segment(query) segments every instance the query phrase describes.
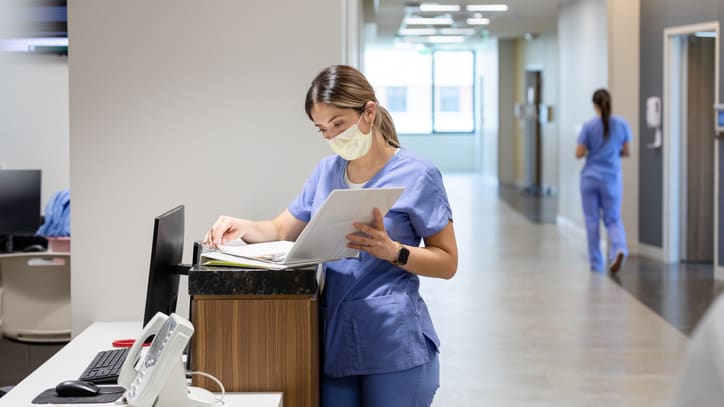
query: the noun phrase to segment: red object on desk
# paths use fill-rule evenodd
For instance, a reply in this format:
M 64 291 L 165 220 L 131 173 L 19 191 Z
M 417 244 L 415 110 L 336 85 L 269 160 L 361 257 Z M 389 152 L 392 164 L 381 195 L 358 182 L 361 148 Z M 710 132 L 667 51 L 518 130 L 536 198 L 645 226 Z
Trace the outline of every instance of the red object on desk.
M 117 339 L 119 340 L 115 340 L 112 342 L 112 346 L 118 348 L 131 347 L 135 343 L 135 339 Z M 145 346 L 149 346 L 151 342 L 146 342 L 142 345 Z

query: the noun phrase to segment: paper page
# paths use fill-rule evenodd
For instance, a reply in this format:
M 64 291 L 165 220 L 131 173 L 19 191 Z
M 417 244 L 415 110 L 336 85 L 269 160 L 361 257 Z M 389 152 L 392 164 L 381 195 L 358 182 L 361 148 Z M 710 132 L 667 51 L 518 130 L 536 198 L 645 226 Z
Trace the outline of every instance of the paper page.
M 214 251 L 210 252 L 206 252 L 201 255 L 202 259 L 202 265 L 207 266 L 224 266 L 250 268 L 254 268 L 276 270 L 280 270 L 291 267 L 290 265 L 279 264 L 263 261 L 256 260 L 249 258 L 240 257 L 223 253 L 218 251 Z
M 271 241 L 273 242 L 268 242 L 240 245 L 220 245 L 219 250 L 224 253 L 236 256 L 251 258 L 255 259 L 281 263 L 286 259 L 287 255 L 294 243 L 287 241 Z
M 373 209 L 378 208 L 384 217 L 403 191 L 403 187 L 391 188 L 342 189 L 332 191 L 321 207 L 302 232 L 287 256 L 287 262 L 291 262 L 316 258 L 328 261 L 357 256 L 359 251 L 346 247 L 348 241 L 345 236 L 358 231 L 352 224 L 356 222 L 370 224 L 373 220 Z

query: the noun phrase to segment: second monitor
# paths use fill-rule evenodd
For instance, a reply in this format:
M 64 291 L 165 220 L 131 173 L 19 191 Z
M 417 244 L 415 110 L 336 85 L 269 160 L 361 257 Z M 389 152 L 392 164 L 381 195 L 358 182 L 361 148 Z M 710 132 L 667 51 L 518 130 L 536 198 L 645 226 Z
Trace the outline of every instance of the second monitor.
M 183 256 L 184 236 L 184 206 L 180 205 L 156 217 L 154 221 L 154 230 L 147 290 L 146 301 L 143 324 L 146 325 L 158 311 L 168 315 L 175 313 L 178 297 L 180 264 Z

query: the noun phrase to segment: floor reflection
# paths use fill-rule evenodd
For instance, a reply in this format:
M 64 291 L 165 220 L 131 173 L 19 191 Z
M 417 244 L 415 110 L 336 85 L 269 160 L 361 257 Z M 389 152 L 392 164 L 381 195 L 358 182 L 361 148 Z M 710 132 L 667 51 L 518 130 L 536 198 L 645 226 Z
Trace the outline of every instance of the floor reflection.
M 683 263 L 677 264 L 667 264 L 643 257 L 631 256 L 627 261 L 622 271 L 612 279 L 629 293 L 683 333 L 690 336 L 696 324 L 713 301 L 724 289 L 724 282 L 715 280 L 712 264 Z M 556 224 L 557 197 L 549 195 L 536 195 L 512 186 L 499 186 L 498 195 L 501 200 L 532 223 L 541 224 Z
M 626 262 L 623 269 L 615 276 L 611 277 L 614 281 L 644 304 L 686 335 L 690 335 L 698 321 L 712 302 L 724 289 L 724 282 L 715 280 L 713 264 L 667 264 L 643 257 L 631 256 Z

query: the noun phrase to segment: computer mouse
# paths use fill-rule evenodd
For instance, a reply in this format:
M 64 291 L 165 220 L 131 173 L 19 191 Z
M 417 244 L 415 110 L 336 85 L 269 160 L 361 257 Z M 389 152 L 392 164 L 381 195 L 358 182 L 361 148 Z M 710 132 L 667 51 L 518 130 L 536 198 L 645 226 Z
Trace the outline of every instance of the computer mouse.
M 44 251 L 47 249 L 45 247 L 39 244 L 35 244 L 27 246 L 22 250 L 25 252 L 39 252 Z
M 57 395 L 63 397 L 76 397 L 93 396 L 98 395 L 100 391 L 100 387 L 92 383 L 79 380 L 67 380 L 58 384 L 55 388 Z

